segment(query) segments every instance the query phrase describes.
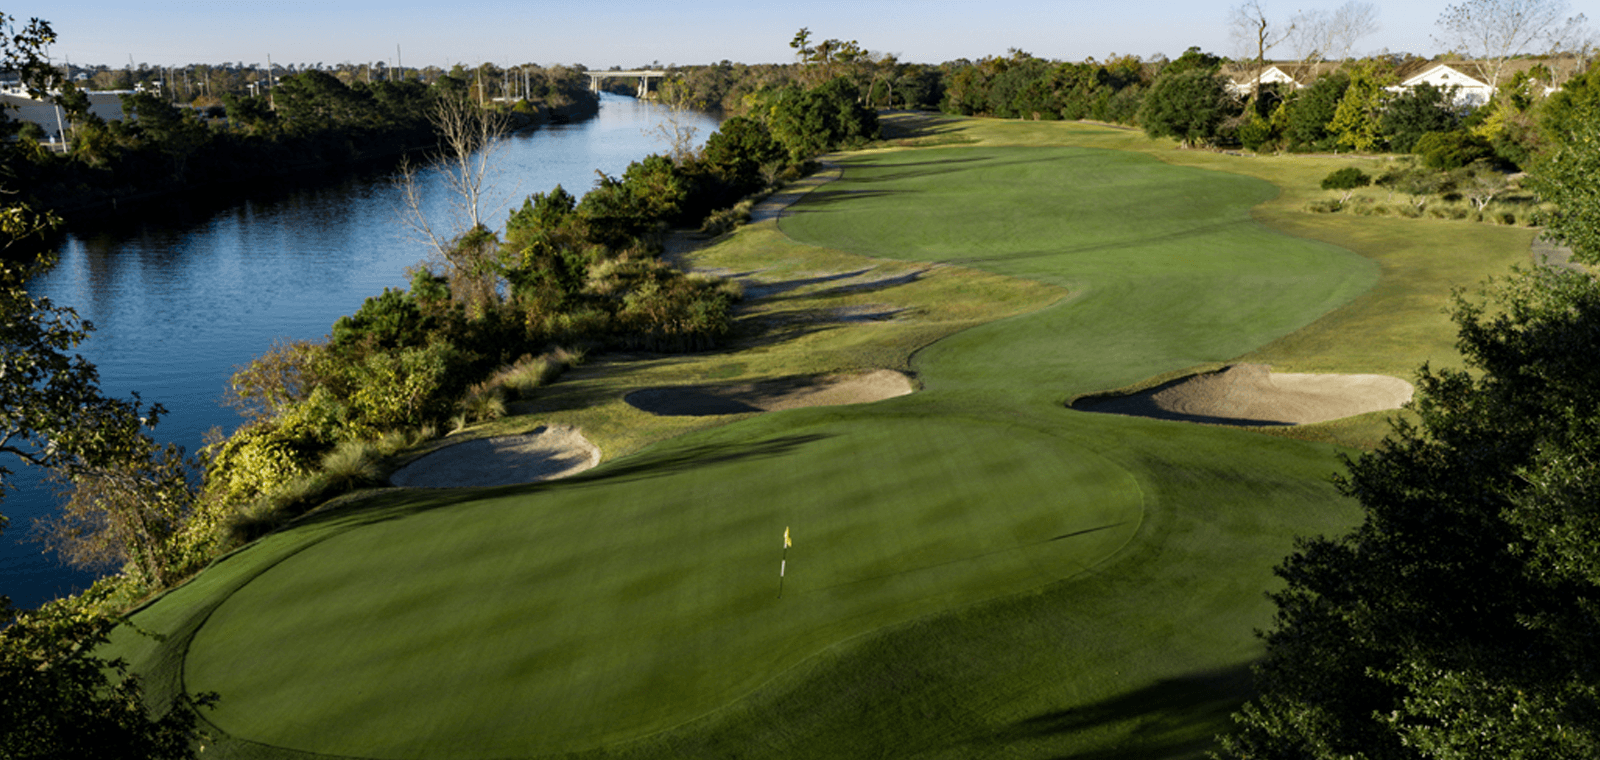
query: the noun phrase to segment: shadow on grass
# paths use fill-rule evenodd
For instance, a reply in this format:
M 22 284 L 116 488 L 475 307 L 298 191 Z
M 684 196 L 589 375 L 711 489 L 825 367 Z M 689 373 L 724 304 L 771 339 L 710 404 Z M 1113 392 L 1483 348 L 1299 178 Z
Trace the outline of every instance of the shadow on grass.
M 1063 760 L 1176 760 L 1180 758 L 1201 758 L 1216 747 L 1214 731 L 1227 729 L 1230 715 L 1254 692 L 1249 664 L 1240 665 L 1167 679 L 1083 707 L 1042 714 L 1008 725 L 983 740 L 1002 746 L 1069 740 L 1072 734 L 1117 728 L 1132 737 L 1120 747 L 1074 752 L 1069 749 L 1049 756 Z
M 620 480 L 632 480 L 664 476 L 708 466 L 772 458 L 787 454 L 804 446 L 834 437 L 822 433 L 784 436 L 758 441 L 737 441 L 703 444 L 659 450 L 648 449 L 619 461 L 613 465 L 604 465 L 558 482 L 563 487 L 577 487 L 600 484 Z
M 744 288 L 746 300 L 753 300 L 769 298 L 775 295 L 814 285 L 858 277 L 872 271 L 873 266 L 846 272 L 770 282 L 752 281 L 741 283 Z
M 936 113 L 913 111 L 901 111 L 897 112 L 883 112 L 880 119 L 880 137 L 885 140 L 911 140 L 943 136 L 957 131 L 960 127 L 958 120 Z

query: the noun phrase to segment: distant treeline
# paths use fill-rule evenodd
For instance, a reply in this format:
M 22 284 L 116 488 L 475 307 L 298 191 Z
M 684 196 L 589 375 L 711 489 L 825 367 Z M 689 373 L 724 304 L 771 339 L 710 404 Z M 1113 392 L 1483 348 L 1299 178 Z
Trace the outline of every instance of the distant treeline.
M 178 106 L 152 89 L 122 95 L 125 119 L 107 121 L 91 112 L 86 94 L 68 82 L 56 96 L 68 123 L 66 152 L 56 152 L 40 142 L 42 131 L 35 125 L 0 120 L 0 131 L 16 137 L 0 142 L 9 171 L 6 180 L 33 208 L 66 214 L 102 208 L 113 203 L 228 185 L 238 185 L 434 147 L 437 141 L 429 116 L 434 102 L 443 97 L 469 98 L 511 113 L 519 126 L 591 116 L 599 106 L 582 73 L 565 67 L 520 73 L 517 88 L 525 97 L 488 100 L 483 95 L 500 90 L 488 87 L 480 72 L 458 68 L 426 84 L 418 79 L 347 83 L 325 71 L 313 69 L 283 77 L 261 95 L 224 94 L 209 107 Z
M 933 110 L 959 115 L 1040 120 L 1093 120 L 1140 127 L 1153 136 L 1173 136 L 1187 144 L 1266 151 L 1310 151 L 1413 152 L 1421 148 L 1448 155 L 1447 164 L 1489 159 L 1508 169 L 1526 165 L 1549 139 L 1540 121 L 1565 118 L 1566 102 L 1596 87 L 1594 71 L 1565 80 L 1561 91 L 1548 94 L 1558 78 L 1548 66 L 1531 61 L 1500 83 L 1498 91 L 1486 105 L 1466 106 L 1445 90 L 1424 85 L 1400 93 L 1390 88 L 1425 61 L 1402 55 L 1320 64 L 1300 89 L 1279 84 L 1243 88 L 1224 72 L 1230 62 L 1193 47 L 1175 60 L 1113 55 L 1103 61 L 1065 62 L 1042 59 L 1018 50 L 976 61 L 960 60 L 935 65 L 903 63 L 890 56 L 873 56 L 848 43 L 830 40 L 828 49 L 806 47 L 796 64 L 743 65 L 729 62 L 673 69 L 676 76 L 661 87 L 662 98 L 730 114 L 748 113 L 774 91 L 841 77 L 854 87 L 858 101 L 874 108 Z M 1249 66 L 1234 66 L 1232 75 L 1248 77 Z

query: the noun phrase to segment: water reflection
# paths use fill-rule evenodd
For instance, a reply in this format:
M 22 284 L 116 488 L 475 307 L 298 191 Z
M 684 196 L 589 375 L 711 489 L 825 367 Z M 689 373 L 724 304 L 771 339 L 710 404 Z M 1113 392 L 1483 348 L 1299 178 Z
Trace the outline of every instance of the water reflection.
M 423 259 L 428 249 L 399 223 L 399 198 L 388 172 L 368 172 L 317 189 L 275 190 L 260 197 L 206 210 L 176 205 L 75 233 L 64 241 L 57 267 L 31 284 L 34 293 L 77 309 L 97 330 L 79 350 L 99 367 L 104 391 L 124 398 L 134 391 L 170 409 L 157 437 L 196 450 L 207 428 L 236 428 L 240 418 L 219 402 L 229 375 L 280 338 L 315 339 L 325 335 L 334 319 L 357 309 L 364 298 L 407 283 L 405 269 Z M 584 123 L 551 126 L 509 137 L 495 154 L 484 217 L 502 225 L 510 208 L 531 193 L 548 191 L 559 183 L 578 196 L 594 186 L 596 170 L 618 176 L 630 162 L 665 148 L 648 133 L 661 119 L 656 107 L 605 93 L 599 116 Z M 23 471 L 16 480 L 21 489 L 0 501 L 0 512 L 13 519 L 0 541 L 0 593 L 27 607 L 87 584 L 93 577 L 61 567 L 25 539 L 31 523 L 56 502 L 34 473 Z M 433 223 L 449 228 L 453 200 L 435 176 L 424 173 L 423 207 Z M 701 140 L 717 125 L 708 117 L 694 117 Z

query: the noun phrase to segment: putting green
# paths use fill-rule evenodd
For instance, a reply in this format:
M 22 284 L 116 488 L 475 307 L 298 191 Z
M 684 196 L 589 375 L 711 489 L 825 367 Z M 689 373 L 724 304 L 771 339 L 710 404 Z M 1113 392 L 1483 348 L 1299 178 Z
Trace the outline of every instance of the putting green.
M 1231 430 L 1073 412 L 1061 406 L 1069 396 L 1239 354 L 1295 330 L 1371 286 L 1376 268 L 1343 249 L 1274 234 L 1251 221 L 1248 210 L 1275 191 L 1265 182 L 1169 166 L 1135 154 L 1068 148 L 953 148 L 870 155 L 847 159 L 844 178 L 809 197 L 781 227 L 799 240 L 876 256 L 950 262 L 1066 286 L 1073 296 L 1039 311 L 979 326 L 922 348 L 915 360 L 925 392 L 870 405 L 783 411 L 680 437 L 568 480 L 539 486 L 384 496 L 357 512 L 328 515 L 242 551 L 135 616 L 140 626 L 170 635 L 160 644 L 118 639 L 160 693 L 216 691 L 222 700 L 204 715 L 220 732 L 220 751 L 246 757 L 491 758 L 580 753 L 596 756 L 862 757 L 871 755 L 1197 757 L 1247 689 L 1240 674 L 1259 650 L 1251 632 L 1272 617 L 1262 593 L 1296 534 L 1342 530 L 1356 515 L 1325 478 L 1336 466 L 1329 447 Z M 777 573 L 784 527 L 795 537 L 781 600 Z
M 867 426 L 834 422 L 786 427 L 782 436 L 741 442 L 752 449 L 783 448 L 783 457 L 733 458 L 476 501 L 341 533 L 281 561 L 227 599 L 195 636 L 185 671 L 190 688 L 230 695 L 207 717 L 231 735 L 305 751 L 385 758 L 492 757 L 587 748 L 600 736 L 615 741 L 670 727 L 728 702 L 832 643 L 947 608 L 1071 576 L 1115 553 L 1140 526 L 1140 493 L 1131 476 L 1096 455 L 1046 434 L 981 423 L 884 417 Z M 792 525 L 795 541 L 783 598 L 777 598 L 781 530 Z M 995 479 L 1006 480 L 1007 504 L 993 504 Z

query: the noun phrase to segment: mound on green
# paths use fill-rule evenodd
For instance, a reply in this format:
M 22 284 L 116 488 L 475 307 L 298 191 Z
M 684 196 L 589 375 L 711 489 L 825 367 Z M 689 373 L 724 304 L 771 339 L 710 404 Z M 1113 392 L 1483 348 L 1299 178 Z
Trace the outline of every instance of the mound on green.
M 373 495 L 246 548 L 134 616 L 164 642 L 122 636 L 120 645 L 162 693 L 217 691 L 215 752 L 232 757 L 927 757 L 1200 757 L 1248 691 L 1247 667 L 1260 651 L 1251 631 L 1270 622 L 1271 570 L 1300 534 L 1341 531 L 1357 517 L 1327 479 L 1336 466 L 1333 447 L 1223 428 L 1072 411 L 1068 398 L 1224 360 L 1288 339 L 1358 300 L 1380 277 L 1372 258 L 1266 229 L 1249 211 L 1277 191 L 1264 180 L 1168 165 L 1144 155 L 1076 147 L 976 147 L 883 152 L 844 159 L 842 178 L 813 192 L 778 223 L 791 238 L 864 257 L 946 263 L 1065 287 L 1067 299 L 922 344 L 907 323 L 839 325 L 735 353 L 678 361 L 686 377 L 709 377 L 825 336 L 909 358 L 924 391 L 872 404 L 778 411 L 675 437 L 561 482 L 490 489 Z M 793 251 L 760 250 L 771 220 L 704 252 L 720 265 L 751 273 L 778 266 Z M 621 409 L 629 375 L 575 374 L 564 392 Z M 776 596 L 784 527 L 794 534 L 783 598 Z M 793 295 L 776 291 L 752 309 L 776 309 Z M 908 280 L 872 297 L 929 286 Z

